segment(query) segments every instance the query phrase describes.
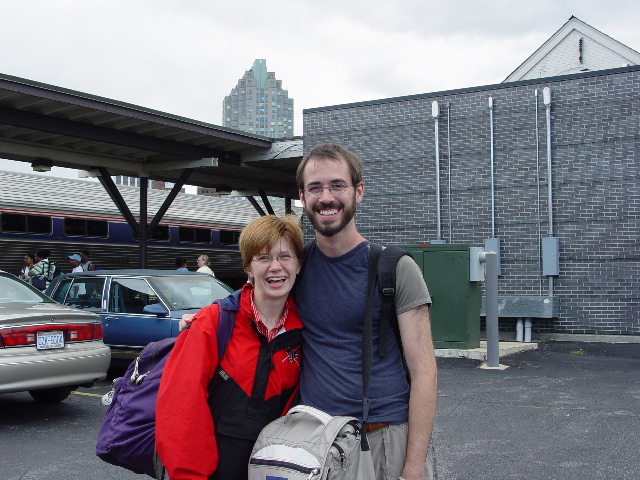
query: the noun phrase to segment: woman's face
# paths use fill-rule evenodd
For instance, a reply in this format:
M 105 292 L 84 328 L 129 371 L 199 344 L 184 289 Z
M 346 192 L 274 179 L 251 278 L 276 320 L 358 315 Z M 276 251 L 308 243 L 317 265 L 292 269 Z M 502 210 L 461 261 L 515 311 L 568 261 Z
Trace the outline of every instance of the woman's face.
M 286 239 L 280 238 L 268 252 L 265 248 L 259 255 L 254 257 L 250 264 L 245 270 L 253 282 L 254 288 L 254 299 L 258 300 L 265 300 L 286 299 L 294 284 L 296 277 L 300 270 L 300 264 L 298 259 L 295 255 L 294 250 Z
M 205 263 L 202 257 L 200 255 L 197 259 L 197 263 L 198 267 L 201 267 L 205 265 Z
M 26 265 L 30 265 L 32 262 L 31 258 L 29 256 L 25 255 L 23 260 Z

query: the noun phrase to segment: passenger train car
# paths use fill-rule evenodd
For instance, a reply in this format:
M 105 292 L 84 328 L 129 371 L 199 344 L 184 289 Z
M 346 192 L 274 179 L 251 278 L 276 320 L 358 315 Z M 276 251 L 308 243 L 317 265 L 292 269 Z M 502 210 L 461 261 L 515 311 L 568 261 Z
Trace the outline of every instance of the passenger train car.
M 81 249 L 89 250 L 91 261 L 105 269 L 139 268 L 139 244 L 132 231 L 101 184 L 97 181 L 51 177 L 40 175 L 0 171 L 0 269 L 17 275 L 22 268 L 24 254 L 47 248 L 52 252 L 50 259 L 59 263 L 64 273 L 71 271 L 67 257 Z M 241 229 L 259 214 L 248 201 L 189 194 L 178 194 L 148 243 L 147 254 L 147 268 L 173 270 L 176 257 L 187 257 L 189 269 L 195 272 L 197 255 L 207 254 L 211 261 L 211 267 L 217 277 L 232 286 L 239 286 L 246 280 L 237 244 Z M 139 220 L 139 188 L 119 185 L 118 189 L 135 218 Z M 148 221 L 151 221 L 170 191 L 148 188 Z M 276 215 L 284 215 L 284 208 L 274 208 Z

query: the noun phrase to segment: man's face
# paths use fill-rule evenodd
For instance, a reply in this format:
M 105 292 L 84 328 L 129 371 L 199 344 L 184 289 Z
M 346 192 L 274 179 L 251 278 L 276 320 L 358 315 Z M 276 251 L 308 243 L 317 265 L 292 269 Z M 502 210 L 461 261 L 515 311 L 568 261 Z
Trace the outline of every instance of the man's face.
M 88 259 L 88 258 L 85 254 L 81 253 L 79 253 L 79 255 L 82 261 L 82 263 L 85 263 Z
M 80 264 L 81 263 L 74 259 L 70 259 L 69 262 L 73 268 L 75 268 L 79 266 Z
M 306 189 L 314 185 L 322 187 L 341 184 L 348 185 L 345 191 L 341 193 L 332 192 L 329 188 L 323 188 L 321 193 L 317 197 L 306 192 L 299 192 L 300 199 L 316 232 L 326 237 L 331 237 L 342 231 L 354 218 L 356 211 L 356 204 L 362 201 L 364 186 L 361 182 L 359 185 L 351 185 L 351 176 L 349 167 L 346 160 L 339 161 L 332 159 L 310 159 L 303 170 L 304 188 Z

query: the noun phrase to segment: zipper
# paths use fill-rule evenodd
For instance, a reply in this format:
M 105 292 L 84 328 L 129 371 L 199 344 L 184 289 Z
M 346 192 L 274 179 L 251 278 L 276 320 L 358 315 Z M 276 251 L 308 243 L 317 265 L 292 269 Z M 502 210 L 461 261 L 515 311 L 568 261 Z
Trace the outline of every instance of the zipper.
M 257 465 L 268 466 L 272 466 L 285 468 L 308 475 L 307 480 L 311 480 L 314 476 L 319 474 L 319 468 L 313 468 L 305 467 L 289 462 L 273 460 L 267 460 L 251 458 L 250 464 Z
M 341 463 L 342 465 L 343 471 L 347 471 L 346 464 L 346 455 L 344 451 L 337 443 L 333 442 L 331 446 L 335 447 L 339 454 Z

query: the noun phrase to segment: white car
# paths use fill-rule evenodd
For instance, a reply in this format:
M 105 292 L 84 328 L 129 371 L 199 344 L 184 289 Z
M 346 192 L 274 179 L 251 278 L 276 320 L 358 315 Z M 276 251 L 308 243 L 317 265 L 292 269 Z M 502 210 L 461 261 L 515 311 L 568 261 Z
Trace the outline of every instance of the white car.
M 103 343 L 103 329 L 99 317 L 95 314 L 60 305 L 36 289 L 8 273 L 0 271 L 0 393 L 28 391 L 36 401 L 44 403 L 55 403 L 66 399 L 72 391 L 80 386 L 88 386 L 106 377 L 110 362 L 110 348 Z

